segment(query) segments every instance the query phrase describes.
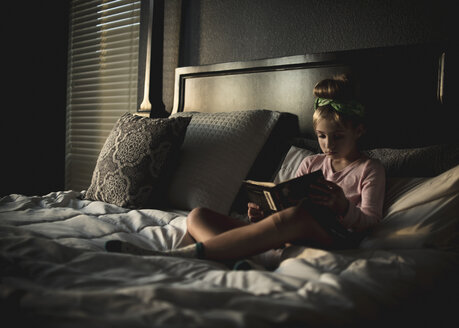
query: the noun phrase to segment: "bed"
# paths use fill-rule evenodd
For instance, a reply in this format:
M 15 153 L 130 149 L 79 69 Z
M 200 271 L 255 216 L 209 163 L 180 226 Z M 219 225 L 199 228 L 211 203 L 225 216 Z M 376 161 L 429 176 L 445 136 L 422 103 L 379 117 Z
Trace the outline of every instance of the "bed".
M 11 194 L 0 199 L 0 252 L 1 266 L 0 295 L 3 326 L 20 327 L 32 324 L 45 327 L 315 327 L 414 326 L 457 327 L 459 323 L 456 312 L 459 305 L 459 237 L 459 162 L 458 133 L 452 118 L 456 108 L 453 51 L 448 46 L 428 44 L 317 54 L 181 68 L 177 69 L 173 112 L 169 118 L 148 118 L 126 114 L 118 121 L 101 152 L 91 183 L 87 190 L 65 190 L 34 196 Z M 293 175 L 302 157 L 318 152 L 311 123 L 313 85 L 320 79 L 342 73 L 350 73 L 360 81 L 362 96 L 368 110 L 370 131 L 363 149 L 369 156 L 380 159 L 386 169 L 387 181 L 383 221 L 367 235 L 358 248 L 338 251 L 295 246 L 282 249 L 277 265 L 267 269 L 233 270 L 218 262 L 162 256 L 142 256 L 106 252 L 103 245 L 110 239 L 124 240 L 148 249 L 167 250 L 193 243 L 186 233 L 186 214 L 195 206 L 205 206 L 244 219 L 245 201 L 240 182 L 246 178 L 280 181 Z M 111 180 L 114 173 L 125 179 Z

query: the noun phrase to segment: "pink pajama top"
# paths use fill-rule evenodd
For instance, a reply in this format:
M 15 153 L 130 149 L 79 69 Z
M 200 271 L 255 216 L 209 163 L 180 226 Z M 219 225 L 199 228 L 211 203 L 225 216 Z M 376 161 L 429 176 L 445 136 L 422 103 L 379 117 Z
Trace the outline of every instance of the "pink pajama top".
M 346 197 L 349 201 L 349 208 L 345 216 L 339 219 L 344 227 L 353 231 L 363 231 L 373 226 L 381 220 L 385 191 L 385 170 L 381 163 L 377 160 L 363 156 L 340 171 L 335 172 L 332 168 L 330 158 L 323 154 L 319 154 L 306 157 L 301 163 L 297 171 L 296 176 L 300 176 L 321 169 L 326 180 L 333 182 L 340 186 L 343 190 Z

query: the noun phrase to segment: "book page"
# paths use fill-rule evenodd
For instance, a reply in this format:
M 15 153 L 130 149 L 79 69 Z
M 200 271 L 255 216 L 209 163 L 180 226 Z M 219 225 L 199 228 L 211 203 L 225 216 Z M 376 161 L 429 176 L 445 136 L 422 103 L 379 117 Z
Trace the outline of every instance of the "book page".
M 265 187 L 272 187 L 276 186 L 276 184 L 272 182 L 257 181 L 251 180 L 244 180 L 245 183 L 254 184 L 252 185 L 257 185 Z

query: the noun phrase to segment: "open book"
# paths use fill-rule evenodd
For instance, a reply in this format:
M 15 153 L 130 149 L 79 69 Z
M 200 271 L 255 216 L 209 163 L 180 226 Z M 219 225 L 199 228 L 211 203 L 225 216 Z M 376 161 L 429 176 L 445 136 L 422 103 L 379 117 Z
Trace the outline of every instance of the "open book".
M 309 194 L 318 191 L 311 190 L 310 185 L 316 181 L 324 178 L 322 171 L 318 170 L 309 174 L 287 180 L 276 184 L 272 182 L 266 182 L 250 180 L 244 180 L 243 183 L 245 187 L 249 201 L 258 204 L 265 214 L 269 214 L 298 204 L 302 200 L 308 197 Z

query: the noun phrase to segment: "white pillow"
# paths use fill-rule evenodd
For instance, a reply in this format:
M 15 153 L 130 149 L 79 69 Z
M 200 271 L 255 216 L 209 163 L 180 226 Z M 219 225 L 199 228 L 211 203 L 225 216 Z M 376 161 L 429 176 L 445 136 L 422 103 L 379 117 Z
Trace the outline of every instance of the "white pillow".
M 281 113 L 267 110 L 251 110 L 234 112 L 212 113 L 187 112 L 174 114 L 170 117 L 183 116 L 193 116 L 188 127 L 181 150 L 179 164 L 171 183 L 168 194 L 170 206 L 179 209 L 190 210 L 196 207 L 206 207 L 227 215 L 241 185 L 242 180 L 245 179 L 252 165 L 278 119 Z
M 426 177 L 388 177 L 386 181 L 386 187 L 383 213 L 385 216 L 388 212 L 390 207 L 401 197 L 407 193 L 411 192 L 415 188 L 422 183 L 430 179 Z
M 459 220 L 459 164 L 457 166 L 435 177 L 426 179 L 422 182 L 413 184 L 412 189 L 404 191 L 388 208 L 384 218 L 362 242 L 360 247 L 365 248 L 418 248 L 422 247 L 453 248 L 459 247 L 459 236 L 458 232 Z
M 274 183 L 278 183 L 295 177 L 299 166 L 305 157 L 315 154 L 312 151 L 294 146 L 291 147 L 286 155 L 280 168 L 274 179 Z

